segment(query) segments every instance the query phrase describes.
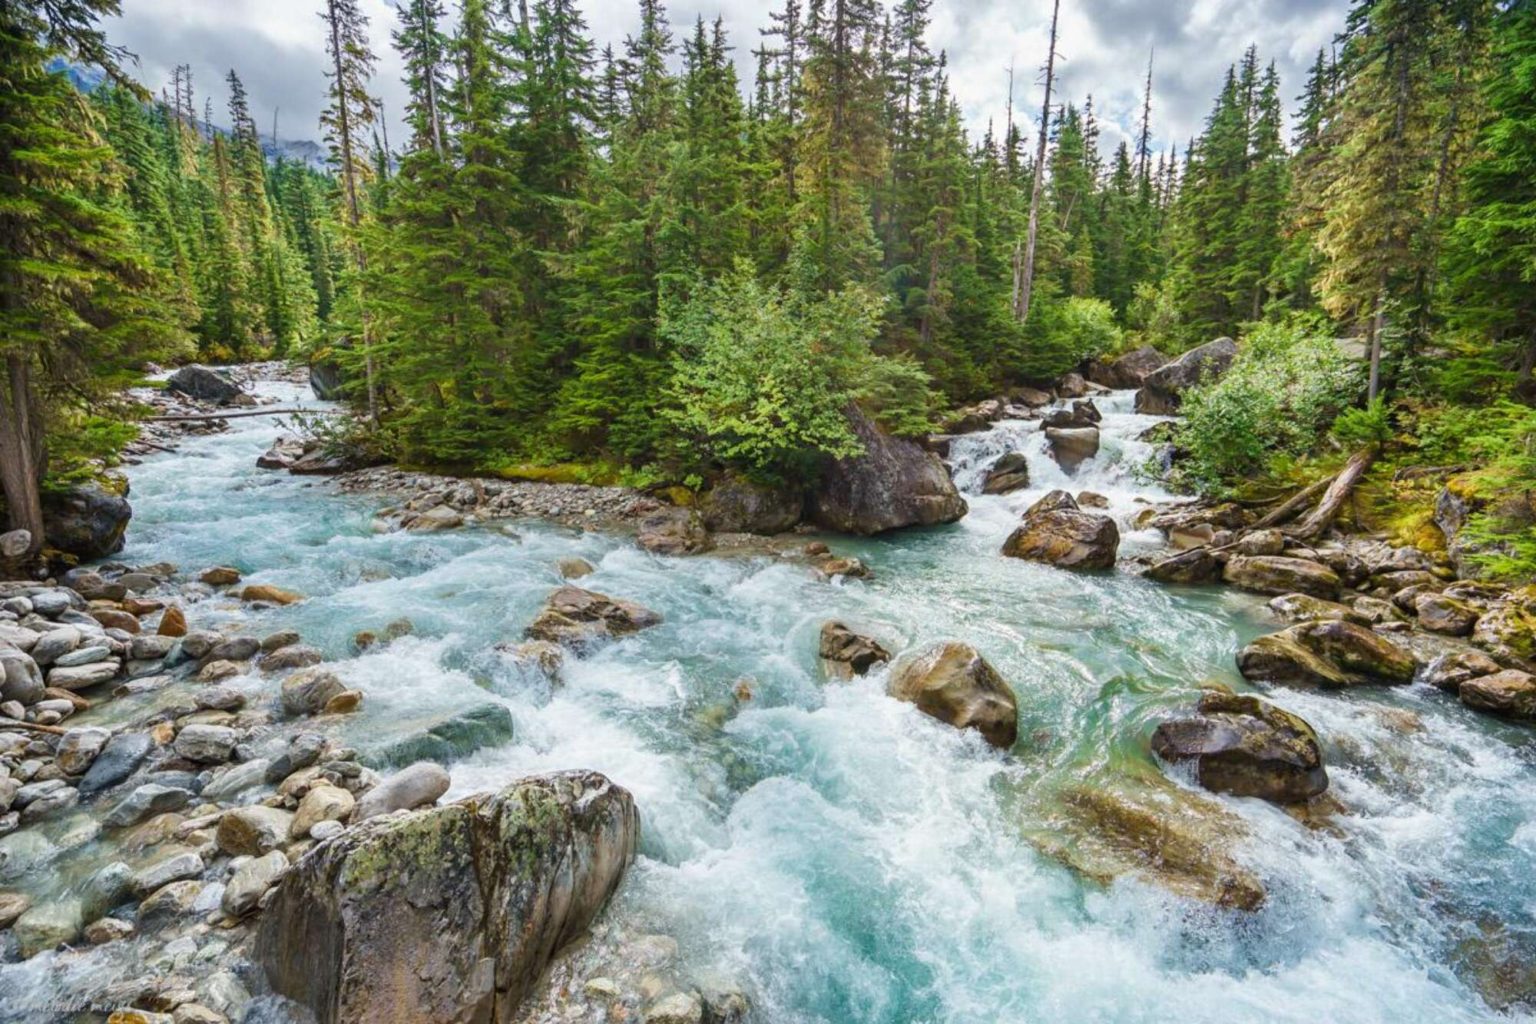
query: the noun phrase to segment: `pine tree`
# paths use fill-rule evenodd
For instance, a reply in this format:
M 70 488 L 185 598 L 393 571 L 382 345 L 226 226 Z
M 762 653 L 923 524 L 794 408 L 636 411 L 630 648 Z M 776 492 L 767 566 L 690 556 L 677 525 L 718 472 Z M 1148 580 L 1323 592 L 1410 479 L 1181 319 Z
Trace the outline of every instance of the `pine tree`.
M 1480 133 L 1477 158 L 1466 168 L 1465 211 L 1457 221 L 1445 259 L 1456 325 L 1477 331 L 1490 345 L 1494 366 L 1515 369 L 1517 384 L 1528 393 L 1536 363 L 1536 173 L 1536 38 L 1536 4 L 1523 0 L 1504 10 L 1497 23 L 1492 62 L 1500 71 L 1486 79 L 1485 94 L 1489 115 Z
M 83 393 L 129 360 L 146 358 L 179 340 L 177 325 L 166 320 L 159 278 L 128 220 L 109 203 L 120 187 L 119 166 L 99 135 L 99 120 L 64 75 L 47 71 L 46 62 L 56 54 L 99 63 L 121 81 L 117 57 L 96 26 L 98 17 L 116 13 L 116 4 L 102 0 L 80 0 L 67 6 L 12 2 L 0 6 L 0 334 L 5 374 L 0 384 L 0 478 L 10 527 L 30 532 L 29 552 L 39 551 L 45 543 L 41 486 L 49 468 L 49 452 Z

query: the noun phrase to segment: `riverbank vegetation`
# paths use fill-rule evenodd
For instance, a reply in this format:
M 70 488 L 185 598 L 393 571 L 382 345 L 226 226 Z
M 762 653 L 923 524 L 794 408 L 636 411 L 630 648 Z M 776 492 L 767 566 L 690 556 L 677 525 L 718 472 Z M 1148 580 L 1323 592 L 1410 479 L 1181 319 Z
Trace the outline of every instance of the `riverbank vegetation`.
M 1041 133 L 1008 105 L 978 138 L 966 132 L 945 57 L 927 45 L 930 0 L 784 0 L 755 55 L 754 79 L 739 82 L 732 48 L 749 44 L 720 21 L 673 28 L 658 0 L 641 0 L 639 32 L 599 53 L 573 0 L 535 0 L 525 11 L 483 1 L 408 0 L 392 26 L 369 25 L 355 0 L 325 0 L 320 23 L 329 52 L 331 173 L 265 158 L 236 70 L 228 112 L 200 108 L 187 67 L 156 100 L 129 79 L 93 20 L 116 4 L 27 1 L 4 8 L 7 221 L 6 290 L 12 372 L 6 429 L 12 522 L 30 522 L 24 481 L 46 475 L 46 437 L 69 437 L 92 381 L 148 359 L 303 357 L 339 368 L 371 451 L 415 462 L 510 472 L 557 465 L 626 467 L 680 480 L 735 466 L 761 475 L 798 475 L 854 444 L 841 409 L 854 400 L 896 433 L 923 434 L 941 408 L 1053 379 L 1091 359 L 1150 344 L 1171 355 L 1226 334 L 1244 341 L 1235 373 L 1190 395 L 1180 473 L 1207 492 L 1240 494 L 1308 482 L 1349 454 L 1343 441 L 1368 407 L 1376 422 L 1373 525 L 1424 517 L 1423 502 L 1379 481 L 1428 461 L 1453 469 L 1482 529 L 1504 523 L 1500 559 L 1526 549 L 1529 525 L 1507 500 L 1524 486 L 1536 335 L 1536 10 L 1530 2 L 1355 2 L 1333 52 L 1320 54 L 1306 83 L 1283 83 L 1256 48 L 1239 55 L 1193 145 L 1157 152 L 1155 67 L 1133 143 L 1105 147 L 1092 97 L 1049 96 Z M 384 31 L 407 67 L 409 138 L 388 148 L 369 85 Z M 107 82 L 83 99 L 56 66 L 60 58 L 107 69 Z M 1287 96 L 1301 87 L 1299 114 L 1288 129 Z

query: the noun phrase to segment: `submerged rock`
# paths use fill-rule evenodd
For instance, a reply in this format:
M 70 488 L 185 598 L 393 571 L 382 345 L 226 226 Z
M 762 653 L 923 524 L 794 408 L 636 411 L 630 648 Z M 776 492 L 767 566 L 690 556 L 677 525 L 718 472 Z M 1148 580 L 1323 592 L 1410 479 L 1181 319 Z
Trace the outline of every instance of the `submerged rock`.
M 524 779 L 498 794 L 477 796 L 434 810 L 370 821 L 324 843 L 287 871 L 261 919 L 254 955 L 275 991 L 308 1008 L 320 1024 L 402 1024 L 424 1020 L 509 1023 L 554 954 L 584 932 L 617 887 L 634 854 L 640 825 L 630 794 L 595 772 L 569 772 Z
M 870 535 L 900 528 L 953 522 L 964 516 L 968 509 L 939 457 L 912 440 L 887 435 L 855 405 L 847 413 L 854 433 L 866 451 L 861 456 L 828 462 L 809 497 L 808 513 L 817 524 L 839 532 Z
M 1119 543 L 1119 532 L 1114 520 L 1109 516 L 1081 511 L 1072 497 L 1063 491 L 1053 491 L 1027 510 L 1020 525 L 1005 541 L 1002 552 L 1006 556 L 1077 569 L 1107 569 L 1113 567 Z
M 1159 757 L 1170 762 L 1194 761 L 1199 782 L 1207 789 L 1237 796 L 1255 797 L 1281 804 L 1301 803 L 1324 792 L 1329 783 L 1316 733 L 1303 719 L 1256 697 L 1212 690 L 1200 698 L 1197 716 L 1164 722 L 1153 733 L 1150 746 Z
M 571 586 L 563 586 L 552 593 L 536 618 L 524 631 L 528 639 L 541 640 L 581 649 L 603 641 L 633 633 L 660 624 L 663 616 L 636 603 Z
M 1278 633 L 1260 637 L 1242 649 L 1237 656 L 1238 667 L 1245 678 L 1261 681 L 1338 688 L 1375 683 L 1402 684 L 1412 682 L 1417 666 L 1412 654 L 1376 633 L 1352 622 L 1321 620 L 1303 623 Z
M 989 662 L 973 648 L 963 643 L 950 642 L 934 646 L 897 664 L 892 670 L 887 692 L 894 698 L 916 705 L 923 713 L 958 728 L 972 728 L 980 732 L 990 745 L 1006 750 L 1012 747 L 1017 737 L 1017 705 L 1014 693 Z
M 867 674 L 875 666 L 889 662 L 892 655 L 873 638 L 855 632 L 842 623 L 833 621 L 825 623 L 820 632 L 818 652 L 822 664 L 828 675 L 834 678 L 846 679 Z
M 1103 777 L 1072 783 L 1029 811 L 1027 836 L 1038 848 L 1094 881 L 1107 885 L 1126 875 L 1183 896 L 1221 907 L 1251 911 L 1259 909 L 1267 899 L 1264 885 L 1256 874 L 1237 860 L 1233 848 L 1249 834 L 1242 820 L 1214 802 L 1174 785 L 1148 768 L 1148 777 Z
M 364 761 L 367 765 L 378 768 L 405 765 L 420 761 L 450 762 L 486 747 L 503 745 L 513 740 L 514 727 L 511 712 L 502 704 L 488 702 L 465 709 L 430 713 L 423 722 L 411 721 L 408 733 L 367 751 Z

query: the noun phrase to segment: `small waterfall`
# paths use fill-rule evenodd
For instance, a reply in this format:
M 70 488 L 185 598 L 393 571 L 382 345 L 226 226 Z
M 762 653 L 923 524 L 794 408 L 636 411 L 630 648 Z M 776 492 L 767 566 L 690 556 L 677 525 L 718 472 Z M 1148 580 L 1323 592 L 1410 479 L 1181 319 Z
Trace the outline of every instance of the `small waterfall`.
M 1087 490 L 1106 496 L 1116 513 L 1135 504 L 1136 499 L 1164 500 L 1176 497 L 1144 471 L 1156 458 L 1159 446 L 1139 439 L 1149 428 L 1173 418 L 1134 413 L 1135 390 L 1125 390 L 1096 395 L 1091 398 L 1103 418 L 1099 424 L 1100 446 L 1098 453 L 1068 474 L 1052 456 L 1041 420 L 1002 420 L 986 431 L 953 438 L 949 460 L 956 484 L 968 496 L 981 496 L 987 473 L 1005 454 L 1020 453 L 1028 462 L 1030 486 L 1020 494 L 1037 495 L 1058 488 L 1075 494 Z M 1061 402 L 1045 411 L 1069 407 L 1070 402 Z

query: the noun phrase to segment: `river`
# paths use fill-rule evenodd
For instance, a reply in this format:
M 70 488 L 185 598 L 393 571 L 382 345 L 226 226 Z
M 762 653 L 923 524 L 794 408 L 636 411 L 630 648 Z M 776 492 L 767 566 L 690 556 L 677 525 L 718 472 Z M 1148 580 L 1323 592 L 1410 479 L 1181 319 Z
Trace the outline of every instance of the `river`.
M 362 748 L 385 743 L 416 721 L 494 701 L 513 715 L 514 739 L 471 751 L 451 765 L 455 795 L 499 786 L 523 774 L 562 768 L 597 768 L 634 793 L 643 821 L 642 850 L 610 915 L 626 927 L 676 936 L 688 969 L 716 969 L 743 982 L 760 1021 L 891 1024 L 1091 1021 L 1447 1023 L 1495 1016 L 1452 964 L 1471 937 L 1528 950 L 1536 906 L 1536 789 L 1528 732 L 1480 719 L 1425 685 L 1334 694 L 1276 690 L 1274 700 L 1310 720 L 1324 740 L 1334 792 L 1346 809 L 1329 829 L 1311 829 L 1259 800 L 1222 799 L 1251 829 L 1240 856 L 1262 876 L 1270 896 L 1258 913 L 1214 910 L 1129 879 L 1103 888 L 1037 851 L 1022 795 L 1120 764 L 1151 765 L 1145 740 L 1160 717 L 1188 706 L 1207 679 L 1243 688 L 1232 657 L 1244 641 L 1276 627 L 1259 600 L 1224 590 L 1163 588 L 1125 571 L 1083 575 L 1001 557 L 997 550 L 1025 507 L 1055 485 L 1104 493 L 1123 525 L 1122 555 L 1156 547 L 1157 538 L 1125 526 L 1144 498 L 1167 496 L 1133 472 L 1152 452 L 1134 438 L 1156 420 L 1131 414 L 1129 392 L 1102 399 L 1104 451 L 1069 481 L 1048 457 L 1035 423 L 1011 422 L 955 440 L 951 457 L 972 512 L 955 526 L 830 543 L 874 568 L 873 580 L 826 583 L 800 566 L 757 556 L 651 556 L 626 538 L 525 521 L 426 534 L 373 530 L 379 499 L 338 495 L 329 483 L 255 468 L 277 427 L 266 417 L 231 420 L 228 433 L 195 438 L 130 470 L 135 515 L 121 562 L 237 565 L 251 582 L 272 582 L 309 595 L 301 604 L 257 613 L 220 598 L 189 606 L 194 626 L 232 620 L 259 634 L 290 626 L 339 662 L 338 674 L 367 693 L 347 737 Z M 817 631 L 831 617 L 873 633 L 894 651 L 945 638 L 977 646 L 1018 693 L 1021 741 L 1006 755 L 884 696 L 881 674 L 847 684 L 825 682 L 816 662 Z M 515 639 L 559 580 L 555 561 L 579 555 L 597 566 L 581 585 L 661 610 L 665 623 L 565 665 L 560 686 L 526 675 L 494 645 Z M 1027 453 L 1034 486 L 1003 498 L 977 494 L 984 467 L 1011 449 Z M 355 655 L 352 636 L 407 617 L 413 633 L 382 649 Z M 288 405 L 304 396 L 292 384 L 261 387 Z M 745 679 L 751 700 L 732 698 Z

